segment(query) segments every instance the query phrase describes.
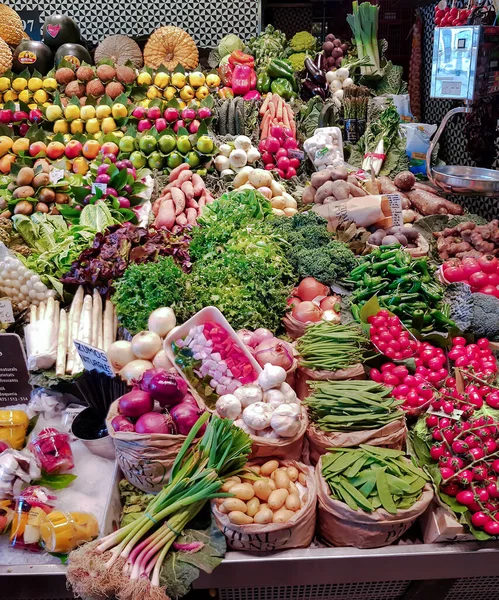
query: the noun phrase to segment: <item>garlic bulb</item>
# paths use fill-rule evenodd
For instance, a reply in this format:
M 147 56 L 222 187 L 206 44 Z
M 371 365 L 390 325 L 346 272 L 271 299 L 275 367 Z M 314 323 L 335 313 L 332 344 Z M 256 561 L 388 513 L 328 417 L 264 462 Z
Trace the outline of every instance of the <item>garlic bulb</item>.
M 277 366 L 267 363 L 264 367 L 263 371 L 259 374 L 257 382 L 263 390 L 267 390 L 273 388 L 278 388 L 285 381 L 286 377 L 286 371 L 281 367 Z
M 259 385 L 253 384 L 248 384 L 235 390 L 234 395 L 240 401 L 242 408 L 245 408 L 251 404 L 262 401 L 262 390 Z
M 250 435 L 256 435 L 256 431 L 251 428 L 247 426 L 243 419 L 238 419 L 234 421 L 234 426 L 235 426 L 241 429 L 246 433 Z
M 257 431 L 263 430 L 270 426 L 273 411 L 271 406 L 262 402 L 257 402 L 246 407 L 243 412 L 243 420 L 247 426 Z
M 285 404 L 285 398 L 281 391 L 277 389 L 270 389 L 265 392 L 263 398 L 264 402 L 268 404 L 274 409 L 283 404 Z
M 295 404 L 283 404 L 274 410 L 272 415 L 270 424 L 273 430 L 282 437 L 287 438 L 293 437 L 299 433 L 302 418 L 300 406 Z
M 296 404 L 299 402 L 296 394 L 292 387 L 286 382 L 283 382 L 280 387 L 279 390 L 284 397 L 284 402 L 282 403 L 289 404 Z
M 216 410 L 219 416 L 223 418 L 227 418 L 233 420 L 237 419 L 241 413 L 242 409 L 241 404 L 239 400 L 235 395 L 231 394 L 226 394 L 219 397 L 216 403 Z

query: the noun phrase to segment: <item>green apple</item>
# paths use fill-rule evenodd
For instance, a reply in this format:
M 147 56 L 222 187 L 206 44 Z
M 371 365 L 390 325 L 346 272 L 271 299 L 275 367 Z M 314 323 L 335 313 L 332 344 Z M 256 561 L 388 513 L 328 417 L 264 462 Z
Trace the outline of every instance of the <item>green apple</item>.
M 139 139 L 139 146 L 140 150 L 147 155 L 151 154 L 155 150 L 157 145 L 157 141 L 155 137 L 151 135 L 145 135 Z
M 158 145 L 161 152 L 168 154 L 174 150 L 176 146 L 176 140 L 174 136 L 168 135 L 164 135 L 158 139 Z
M 177 139 L 177 148 L 180 153 L 185 154 L 186 154 L 191 151 L 192 147 L 191 143 L 187 135 L 182 135 L 184 136 L 179 136 Z
M 146 165 L 147 161 L 146 157 L 140 152 L 138 151 L 133 151 L 129 158 L 135 168 L 138 169 L 142 168 Z
M 214 147 L 214 142 L 210 137 L 206 135 L 201 135 L 197 141 L 196 147 L 200 153 L 205 154 L 209 154 L 213 151 Z
M 201 161 L 197 152 L 193 151 L 192 151 L 187 154 L 186 158 L 186 162 L 190 165 L 190 167 L 194 168 L 200 165 Z
M 134 151 L 135 147 L 135 139 L 131 136 L 124 136 L 119 142 L 119 147 L 122 152 L 129 153 Z
M 148 160 L 148 166 L 153 169 L 159 169 L 162 167 L 163 161 L 163 157 L 160 152 L 156 151 L 154 151 L 149 155 Z
M 172 152 L 167 158 L 167 167 L 172 169 L 177 167 L 178 166 L 183 163 L 183 157 L 177 152 Z

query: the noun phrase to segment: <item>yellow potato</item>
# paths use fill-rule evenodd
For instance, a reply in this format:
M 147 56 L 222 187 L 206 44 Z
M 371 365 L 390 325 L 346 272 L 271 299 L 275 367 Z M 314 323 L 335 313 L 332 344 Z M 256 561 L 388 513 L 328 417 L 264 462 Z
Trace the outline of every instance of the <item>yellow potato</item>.
M 270 496 L 268 500 L 268 504 L 271 509 L 275 511 L 279 509 L 284 505 L 287 498 L 289 494 L 286 489 L 278 489 L 273 491 Z
M 274 512 L 272 520 L 273 523 L 284 523 L 288 521 L 293 517 L 295 513 L 292 511 L 285 508 L 281 508 L 281 509 Z
M 274 480 L 270 479 L 268 481 L 268 485 L 270 486 L 272 491 L 276 489 L 277 489 L 276 485 Z
M 231 488 L 230 492 L 235 495 L 236 498 L 247 501 L 254 497 L 255 491 L 252 485 L 248 483 L 240 483 L 242 484 L 237 484 L 232 487 Z
M 271 486 L 266 482 L 262 480 L 258 480 L 260 481 L 255 482 L 253 486 L 254 491 L 256 496 L 261 500 L 267 501 L 269 497 L 272 492 Z
M 273 197 L 271 201 L 272 208 L 283 210 L 286 208 L 286 203 L 285 199 L 281 196 L 276 196 L 278 197 Z
M 228 516 L 231 523 L 239 525 L 244 525 L 253 523 L 253 518 L 242 512 L 238 511 L 231 511 Z
M 295 482 L 298 478 L 299 476 L 299 472 L 297 468 L 292 466 L 286 469 L 286 471 L 291 482 Z
M 278 467 L 279 469 L 279 462 L 276 460 L 270 460 L 263 464 L 260 469 L 260 474 L 263 476 L 267 477 L 271 475 Z
M 306 481 L 306 477 L 304 473 L 299 473 L 298 479 L 299 483 L 305 486 L 307 485 Z
M 290 494 L 286 499 L 285 505 L 286 509 L 293 511 L 297 511 L 301 508 L 301 504 L 299 496 L 296 494 Z
M 232 480 L 228 480 L 223 484 L 222 489 L 222 491 L 225 492 L 229 492 L 230 488 L 234 486 L 239 484 L 236 481 Z
M 254 522 L 260 524 L 267 524 L 272 522 L 273 516 L 273 512 L 268 508 L 262 508 L 255 514 L 254 518 Z
M 289 486 L 288 490 L 290 494 L 297 494 L 299 497 L 299 491 L 296 485 L 291 481 Z
M 260 509 L 260 501 L 257 497 L 253 497 L 252 499 L 247 502 L 247 509 L 246 514 L 248 514 L 248 516 L 254 517 L 256 514 Z
M 223 507 L 227 513 L 234 511 L 239 511 L 245 513 L 247 512 L 247 504 L 240 499 L 236 498 L 228 498 L 224 500 Z
M 288 489 L 290 484 L 290 480 L 288 475 L 287 475 L 286 471 L 282 470 L 278 470 L 277 472 L 276 470 L 275 482 L 278 489 Z

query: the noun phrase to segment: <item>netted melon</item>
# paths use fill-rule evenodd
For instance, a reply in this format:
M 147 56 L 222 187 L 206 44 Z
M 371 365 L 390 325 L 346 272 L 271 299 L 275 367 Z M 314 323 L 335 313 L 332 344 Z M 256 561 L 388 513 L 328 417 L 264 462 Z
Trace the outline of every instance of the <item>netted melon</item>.
M 132 39 L 124 35 L 117 34 L 107 37 L 100 43 L 96 49 L 94 58 L 97 65 L 102 59 L 111 59 L 115 65 L 124 65 L 129 61 L 137 68 L 143 67 L 143 57 L 139 45 Z

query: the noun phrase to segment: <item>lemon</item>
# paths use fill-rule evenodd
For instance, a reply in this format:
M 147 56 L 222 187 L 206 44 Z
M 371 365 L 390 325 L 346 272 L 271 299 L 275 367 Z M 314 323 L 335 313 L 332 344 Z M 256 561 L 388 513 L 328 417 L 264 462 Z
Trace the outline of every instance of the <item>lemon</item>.
M 12 90 L 9 90 L 5 92 L 3 98 L 4 102 L 12 101 L 16 101 L 18 98 L 18 94 Z
M 18 97 L 20 101 L 21 101 L 27 104 L 28 103 L 30 102 L 32 97 L 32 93 L 27 89 L 25 89 L 20 92 Z
M 43 86 L 45 90 L 51 91 L 55 91 L 57 88 L 57 82 L 55 78 L 46 78 L 43 82 Z
M 42 104 L 45 102 L 47 102 L 49 98 L 48 94 L 45 90 L 41 89 L 39 89 L 34 93 L 33 98 L 37 103 Z
M 33 92 L 35 92 L 43 87 L 43 82 L 41 78 L 35 77 L 33 77 L 29 79 L 28 84 L 28 89 Z
M 8 77 L 0 77 L 0 92 L 4 92 L 10 89 L 11 85 L 10 80 Z
M 137 80 L 138 85 L 151 85 L 152 83 L 152 75 L 147 72 L 143 72 L 138 75 Z
M 22 77 L 17 77 L 19 78 L 15 78 L 12 82 L 12 88 L 17 92 L 19 92 L 23 90 L 27 87 L 28 83 L 26 79 Z
M 147 94 L 147 98 L 152 99 L 150 100 L 161 97 L 161 92 L 155 87 L 151 86 L 148 90 L 146 96 Z

